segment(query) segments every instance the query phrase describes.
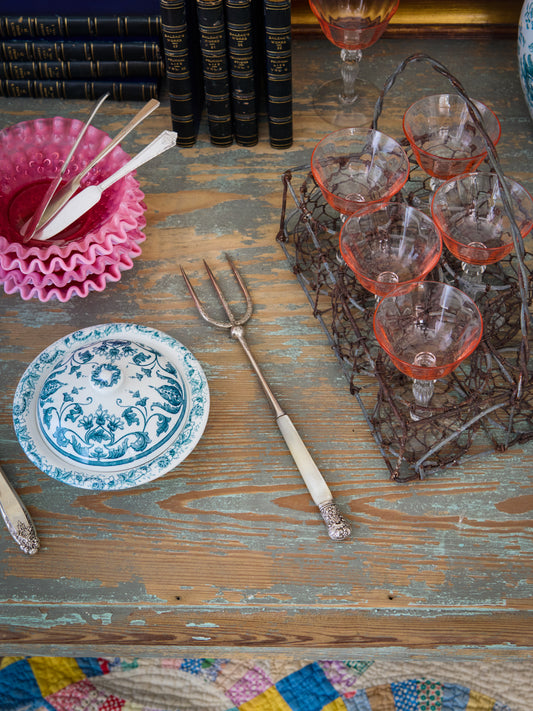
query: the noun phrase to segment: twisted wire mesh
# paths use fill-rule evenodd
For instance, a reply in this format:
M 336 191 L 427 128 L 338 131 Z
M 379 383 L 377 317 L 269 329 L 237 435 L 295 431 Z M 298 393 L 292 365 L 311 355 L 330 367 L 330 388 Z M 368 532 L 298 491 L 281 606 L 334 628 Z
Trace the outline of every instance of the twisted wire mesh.
M 280 228 L 277 237 L 344 371 L 351 392 L 357 400 L 383 456 L 392 480 L 401 482 L 425 477 L 471 458 L 505 450 L 533 439 L 533 364 L 530 357 L 530 308 L 533 295 L 532 256 L 521 238 L 511 210 L 509 195 L 503 202 L 511 222 L 515 249 L 507 258 L 486 267 L 477 303 L 483 315 L 484 333 L 481 345 L 451 375 L 435 383 L 440 406 L 430 405 L 426 417 L 416 420 L 411 417 L 412 402 L 411 381 L 398 371 L 377 344 L 372 327 L 375 298 L 361 286 L 340 255 L 339 246 L 340 215 L 328 206 L 307 165 L 284 172 Z M 404 139 L 403 144 L 410 155 L 410 179 L 396 198 L 429 214 L 429 178 L 420 170 Z M 384 97 L 402 71 L 412 62 L 427 61 L 440 73 L 446 76 L 472 109 L 473 120 L 480 124 L 476 108 L 455 78 L 441 65 L 425 55 L 413 55 L 401 63 L 381 92 L 373 122 L 376 128 Z M 461 263 L 444 249 L 440 262 L 428 278 L 447 282 L 462 290 L 465 285 Z M 503 186 L 504 178 L 494 147 L 487 136 L 488 158 L 480 170 L 493 170 Z M 290 209 L 289 196 L 295 204 Z

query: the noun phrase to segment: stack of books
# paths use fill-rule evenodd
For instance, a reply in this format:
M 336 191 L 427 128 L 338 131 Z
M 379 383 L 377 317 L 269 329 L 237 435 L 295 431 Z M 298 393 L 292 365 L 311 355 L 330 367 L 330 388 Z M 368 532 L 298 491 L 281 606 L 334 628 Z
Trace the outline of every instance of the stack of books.
M 292 143 L 291 4 L 290 0 L 160 0 L 162 41 L 168 86 L 173 130 L 178 133 L 178 145 L 189 146 L 195 143 L 202 111 L 205 105 L 210 140 L 216 146 L 228 146 L 234 142 L 244 146 L 254 146 L 258 141 L 258 117 L 263 111 L 267 114 L 270 144 L 276 148 L 288 148 Z
M 97 15 L 0 15 L 0 95 L 9 97 L 26 96 L 35 98 L 96 99 L 108 92 L 113 100 L 143 101 L 158 97 L 165 71 L 161 48 L 161 18 L 158 11 L 154 14 L 116 15 L 103 14 Z

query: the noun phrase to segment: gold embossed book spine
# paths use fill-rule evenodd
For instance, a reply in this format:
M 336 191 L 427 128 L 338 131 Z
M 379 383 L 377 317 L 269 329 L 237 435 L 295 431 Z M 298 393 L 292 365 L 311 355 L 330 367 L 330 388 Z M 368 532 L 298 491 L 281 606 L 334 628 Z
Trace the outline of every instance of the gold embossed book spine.
M 21 38 L 40 37 L 44 38 L 59 37 L 94 37 L 98 36 L 115 37 L 141 36 L 159 38 L 161 26 L 160 15 L 137 15 L 125 16 L 112 14 L 103 16 L 89 16 L 75 15 L 71 16 L 53 15 L 31 16 L 6 15 L 0 18 L 0 37 L 7 38 Z
M 231 95 L 231 101 L 233 120 L 233 129 L 236 142 L 241 145 L 248 146 L 255 145 L 258 141 L 257 101 L 256 80 L 256 57 L 254 51 L 254 32 L 252 8 L 252 0 L 225 0 Z
M 229 69 L 227 53 L 226 26 L 224 11 L 223 0 L 197 0 L 198 23 L 204 80 L 205 100 L 210 140 L 212 144 L 219 146 L 230 146 L 233 142 L 233 136 L 229 76 Z
M 81 41 L 59 40 L 47 40 L 40 38 L 26 40 L 20 39 L 7 40 L 0 42 L 0 60 L 8 62 L 15 61 L 24 62 L 37 61 L 145 61 L 160 62 L 162 58 L 159 42 L 155 40 L 116 41 L 110 40 Z
M 30 79 L 22 80 L 0 79 L 0 96 L 9 97 L 54 98 L 67 99 L 96 100 L 109 91 L 111 99 L 115 101 L 146 101 L 158 97 L 158 81 L 134 80 L 129 81 L 83 80 L 52 80 Z
M 0 62 L 0 78 L 15 79 L 99 79 L 105 78 L 119 80 L 127 78 L 145 78 L 160 79 L 163 75 L 163 62 L 128 61 L 122 62 L 79 61 L 21 62 Z
M 194 0 L 161 0 L 162 38 L 169 98 L 172 128 L 178 135 L 177 144 L 182 147 L 191 147 L 196 141 L 204 100 L 204 94 L 196 10 Z
M 291 5 L 290 0 L 264 0 L 264 6 L 267 109 L 270 140 L 272 147 L 283 149 L 291 146 L 293 137 L 292 100 L 292 45 L 291 22 Z

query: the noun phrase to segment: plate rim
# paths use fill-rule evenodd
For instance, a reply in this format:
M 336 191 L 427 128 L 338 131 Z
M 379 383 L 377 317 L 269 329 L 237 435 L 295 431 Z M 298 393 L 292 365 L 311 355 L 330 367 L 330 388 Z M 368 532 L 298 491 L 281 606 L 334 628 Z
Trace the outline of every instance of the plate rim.
M 18 383 L 13 400 L 13 424 L 18 441 L 29 460 L 41 471 L 55 480 L 78 488 L 103 491 L 128 489 L 157 479 L 176 467 L 192 452 L 201 438 L 207 424 L 210 406 L 210 397 L 208 381 L 202 366 L 190 350 L 180 341 L 161 330 L 131 322 L 109 322 L 86 327 L 72 332 L 53 342 L 38 354 L 26 368 Z M 154 342 L 173 356 L 172 362 L 179 365 L 182 377 L 190 390 L 190 406 L 183 426 L 165 450 L 144 464 L 121 471 L 108 472 L 90 471 L 85 467 L 67 463 L 52 452 L 42 437 L 36 418 L 36 402 L 39 390 L 38 384 L 43 382 L 60 358 L 84 345 L 109 337 L 125 337 L 155 345 Z

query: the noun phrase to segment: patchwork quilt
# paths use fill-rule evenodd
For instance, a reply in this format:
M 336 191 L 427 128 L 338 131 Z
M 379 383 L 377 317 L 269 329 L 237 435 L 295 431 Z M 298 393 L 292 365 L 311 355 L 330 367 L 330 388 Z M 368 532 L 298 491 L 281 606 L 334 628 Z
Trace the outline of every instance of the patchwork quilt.
M 281 656 L 273 658 L 236 660 L 199 658 L 129 659 L 120 658 L 8 657 L 0 658 L 0 711 L 533 711 L 533 663 L 456 663 L 357 661 L 303 661 Z

